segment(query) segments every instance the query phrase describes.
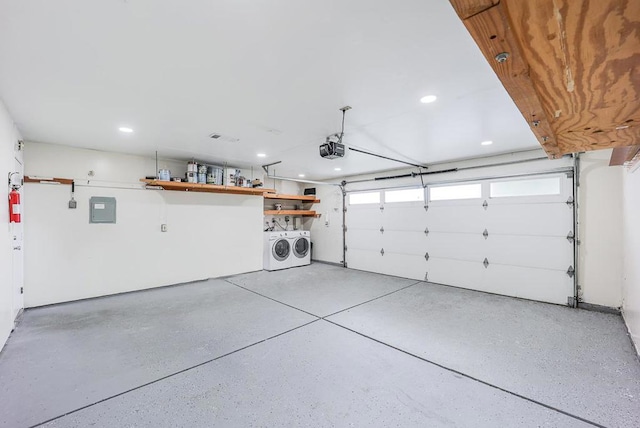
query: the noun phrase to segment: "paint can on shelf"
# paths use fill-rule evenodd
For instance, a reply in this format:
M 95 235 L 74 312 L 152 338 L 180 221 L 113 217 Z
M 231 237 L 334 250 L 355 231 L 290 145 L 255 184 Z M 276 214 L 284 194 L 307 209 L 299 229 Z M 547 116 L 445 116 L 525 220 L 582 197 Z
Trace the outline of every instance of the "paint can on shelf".
M 198 182 L 197 177 L 197 172 L 193 171 L 187 171 L 187 182 L 190 183 L 196 183 Z
M 207 174 L 207 166 L 203 164 L 199 164 L 198 167 L 198 176 L 197 174 L 198 179 L 198 183 L 205 183 L 208 181 L 206 180 Z
M 163 181 L 170 181 L 171 179 L 171 173 L 169 169 L 160 169 L 158 172 L 158 180 Z
M 197 162 L 193 161 L 189 161 L 187 167 L 187 172 L 198 172 L 198 166 Z

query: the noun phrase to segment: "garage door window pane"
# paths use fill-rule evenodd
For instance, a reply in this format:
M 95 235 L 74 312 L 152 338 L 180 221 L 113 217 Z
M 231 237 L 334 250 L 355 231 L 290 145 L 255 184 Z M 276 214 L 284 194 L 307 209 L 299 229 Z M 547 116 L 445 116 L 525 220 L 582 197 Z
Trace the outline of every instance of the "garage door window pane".
M 476 183 L 474 184 L 439 186 L 430 187 L 429 191 L 430 201 L 457 200 L 462 199 L 470 199 L 481 198 L 482 192 L 482 188 L 480 183 Z
M 413 202 L 417 201 L 424 202 L 424 188 L 415 188 L 413 189 L 409 189 L 395 190 L 385 191 L 385 203 L 409 202 Z
M 508 181 L 494 182 L 490 184 L 490 197 L 505 197 L 528 196 L 551 195 L 560 195 L 560 177 L 551 177 L 553 178 L 548 178 Z
M 365 193 L 353 193 L 349 194 L 349 205 L 368 204 L 373 204 L 380 203 L 380 192 L 367 192 Z

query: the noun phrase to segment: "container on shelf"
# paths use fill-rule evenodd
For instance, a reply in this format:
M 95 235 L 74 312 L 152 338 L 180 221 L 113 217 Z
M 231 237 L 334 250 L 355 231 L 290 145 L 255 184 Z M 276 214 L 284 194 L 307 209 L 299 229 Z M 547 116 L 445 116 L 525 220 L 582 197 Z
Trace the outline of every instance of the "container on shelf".
M 160 169 L 158 172 L 158 180 L 163 181 L 170 181 L 171 179 L 171 173 L 169 169 Z

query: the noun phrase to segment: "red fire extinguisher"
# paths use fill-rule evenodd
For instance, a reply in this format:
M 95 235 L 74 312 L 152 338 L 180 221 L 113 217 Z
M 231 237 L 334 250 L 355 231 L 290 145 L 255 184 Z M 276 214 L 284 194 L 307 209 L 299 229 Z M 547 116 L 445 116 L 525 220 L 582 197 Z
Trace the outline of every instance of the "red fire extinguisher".
M 20 197 L 20 193 L 16 189 L 12 189 L 9 195 L 9 213 L 10 223 L 21 223 L 21 212 Z

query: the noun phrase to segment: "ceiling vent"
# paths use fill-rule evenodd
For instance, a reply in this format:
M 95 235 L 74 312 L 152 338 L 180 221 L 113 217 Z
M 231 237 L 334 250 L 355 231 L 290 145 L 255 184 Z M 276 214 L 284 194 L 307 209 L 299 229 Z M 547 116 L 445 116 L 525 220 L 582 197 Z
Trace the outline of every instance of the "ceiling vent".
M 209 138 L 213 139 L 219 142 L 227 142 L 234 143 L 239 141 L 239 139 L 221 134 L 219 133 L 213 133 L 209 135 Z

